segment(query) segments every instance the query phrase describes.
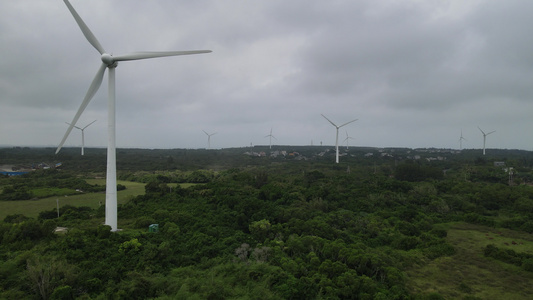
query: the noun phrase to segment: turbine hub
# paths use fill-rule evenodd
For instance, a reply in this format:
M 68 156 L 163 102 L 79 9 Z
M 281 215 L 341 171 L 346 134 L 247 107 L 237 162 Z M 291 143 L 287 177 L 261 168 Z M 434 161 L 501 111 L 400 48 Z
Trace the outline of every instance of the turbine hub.
M 102 62 L 109 66 L 110 66 L 114 63 L 114 59 L 113 58 L 110 54 L 105 53 L 101 55 L 101 58 Z

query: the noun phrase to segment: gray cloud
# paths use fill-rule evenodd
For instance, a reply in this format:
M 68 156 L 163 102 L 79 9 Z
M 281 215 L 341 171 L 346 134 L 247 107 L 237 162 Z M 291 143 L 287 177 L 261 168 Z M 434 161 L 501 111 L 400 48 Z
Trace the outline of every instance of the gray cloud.
M 121 63 L 117 69 L 117 146 L 124 147 L 169 148 L 207 146 L 204 131 L 219 133 L 212 138 L 212 148 L 268 144 L 264 137 L 272 128 L 278 144 L 334 144 L 334 128 L 321 117 L 321 113 L 340 123 L 360 118 L 346 129 L 354 139 L 352 145 L 420 147 L 457 147 L 461 128 L 468 141 L 462 144 L 469 148 L 481 148 L 482 138 L 476 126 L 497 131 L 488 142 L 488 147 L 532 149 L 531 118 L 533 39 L 526 32 L 533 22 L 529 16 L 533 3 L 524 0 L 506 1 L 319 1 L 191 1 L 83 1 L 71 0 L 72 4 L 106 49 L 114 54 L 136 51 L 211 49 L 214 53 Z M 62 1 L 25 0 L 0 2 L 0 51 L 5 59 L 0 60 L 0 145 L 57 145 L 81 102 L 100 63 L 99 55 L 85 39 Z M 107 78 L 80 120 L 81 125 L 99 119 L 86 133 L 86 145 L 106 146 Z M 73 131 L 66 146 L 80 145 L 78 133 Z

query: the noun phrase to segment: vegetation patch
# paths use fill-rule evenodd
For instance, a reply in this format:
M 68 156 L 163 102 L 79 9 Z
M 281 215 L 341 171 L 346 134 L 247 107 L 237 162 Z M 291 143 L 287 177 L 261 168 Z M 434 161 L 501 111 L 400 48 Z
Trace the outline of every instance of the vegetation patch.
M 364 299 L 527 299 L 533 292 L 532 240 L 529 233 L 533 230 L 533 193 L 532 180 L 533 154 L 521 151 L 490 151 L 500 156 L 480 157 L 473 152 L 438 149 L 343 149 L 342 163 L 334 164 L 332 152 L 324 147 L 295 147 L 288 150 L 292 158 L 284 158 L 283 151 L 254 148 L 217 151 L 121 149 L 117 150 L 117 166 L 126 181 L 118 181 L 118 224 L 121 231 L 113 232 L 105 224 L 105 180 L 100 178 L 105 170 L 105 151 L 94 149 L 84 157 L 68 149 L 52 159 L 62 159 L 61 168 L 16 177 L 0 176 L 2 191 L 0 233 L 0 299 Z M 45 161 L 50 149 L 41 154 L 31 149 L 0 150 L 0 157 L 21 162 L 30 152 L 33 160 Z M 81 189 L 83 193 L 35 199 L 34 194 L 59 193 L 64 190 Z M 511 179 L 502 167 L 502 162 L 516 171 Z M 59 227 L 69 228 L 65 233 L 53 233 Z
M 521 267 L 499 261 L 485 256 L 484 252 L 487 246 L 493 244 L 500 245 L 502 249 L 513 249 L 518 252 L 533 253 L 533 237 L 526 233 L 465 223 L 453 223 L 449 225 L 447 239 L 455 248 L 456 254 L 451 256 L 438 258 L 424 265 L 411 269 L 407 272 L 409 279 L 406 283 L 412 292 L 419 294 L 428 294 L 436 291 L 446 299 L 467 299 L 467 297 L 474 297 L 480 299 L 529 299 L 533 292 L 531 284 L 533 277 L 533 273 L 526 271 Z
M 55 196 L 60 196 L 71 195 L 73 194 L 83 192 L 79 190 L 75 191 L 67 188 L 36 188 L 31 190 L 31 194 L 36 198 L 45 198 Z
M 23 214 L 29 217 L 37 217 L 41 211 L 55 209 L 59 203 L 60 208 L 65 205 L 77 206 L 86 206 L 93 209 L 97 209 L 105 204 L 105 193 L 101 192 L 84 193 L 76 192 L 71 195 L 55 196 L 47 197 L 35 200 L 36 199 L 12 201 L 0 201 L 0 219 L 2 219 L 9 215 L 18 214 Z M 123 181 L 118 181 L 117 183 L 125 186 L 126 189 L 117 192 L 118 204 L 124 204 L 132 198 L 145 192 L 144 184 L 140 183 Z M 73 192 L 69 188 L 68 192 Z

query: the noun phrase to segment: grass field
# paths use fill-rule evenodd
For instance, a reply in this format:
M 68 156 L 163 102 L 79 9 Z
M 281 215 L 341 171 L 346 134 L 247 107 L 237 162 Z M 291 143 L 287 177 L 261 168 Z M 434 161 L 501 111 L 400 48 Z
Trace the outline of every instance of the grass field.
M 60 207 L 65 205 L 80 206 L 87 206 L 93 208 L 97 208 L 101 205 L 105 204 L 105 193 L 81 193 L 77 195 L 63 196 L 56 196 L 34 200 L 4 201 L 0 201 L 0 220 L 3 220 L 7 215 L 18 214 L 23 214 L 29 217 L 37 217 L 40 212 L 46 210 L 55 209 L 58 201 Z M 126 186 L 126 190 L 118 191 L 117 195 L 118 203 L 121 204 L 125 203 L 134 196 L 144 194 L 144 183 L 124 181 L 118 181 L 116 183 Z M 86 181 L 91 184 L 96 184 L 105 185 L 105 179 L 87 179 Z
M 443 257 L 414 268 L 407 272 L 409 278 L 407 285 L 412 292 L 419 293 L 432 293 L 436 292 L 448 299 L 532 299 L 533 291 L 533 273 L 525 271 L 519 267 L 484 257 L 483 250 L 489 244 L 493 244 L 497 247 L 512 249 L 518 252 L 533 253 L 533 236 L 527 233 L 503 229 L 499 229 L 463 223 L 455 223 L 449 225 L 447 240 L 456 248 L 456 254 L 449 257 Z

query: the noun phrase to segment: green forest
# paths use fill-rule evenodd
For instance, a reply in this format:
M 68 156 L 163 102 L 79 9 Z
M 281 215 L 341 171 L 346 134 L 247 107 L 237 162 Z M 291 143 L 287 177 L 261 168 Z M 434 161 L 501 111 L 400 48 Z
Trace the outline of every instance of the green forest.
M 533 288 L 533 153 L 529 151 L 488 149 L 486 157 L 478 150 L 410 149 L 343 148 L 339 164 L 335 163 L 332 147 L 277 146 L 272 148 L 257 146 L 252 148 L 211 150 L 171 149 L 166 150 L 122 149 L 117 150 L 118 193 L 129 191 L 129 183 L 143 184 L 145 190 L 118 204 L 119 231 L 113 232 L 104 223 L 105 205 L 47 205 L 37 214 L 13 210 L 16 202 L 27 201 L 38 205 L 47 199 L 75 197 L 81 193 L 104 197 L 105 149 L 86 149 L 86 156 L 79 155 L 79 149 L 66 148 L 57 157 L 50 148 L 0 148 L 0 164 L 22 169 L 40 164 L 53 167 L 36 169 L 20 176 L 0 175 L 0 207 L 7 212 L 0 224 L 0 299 L 531 299 Z

